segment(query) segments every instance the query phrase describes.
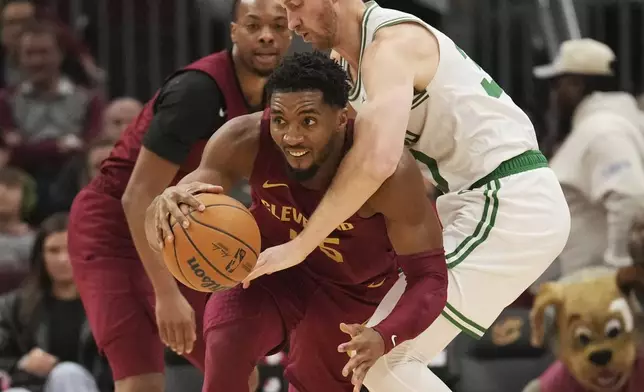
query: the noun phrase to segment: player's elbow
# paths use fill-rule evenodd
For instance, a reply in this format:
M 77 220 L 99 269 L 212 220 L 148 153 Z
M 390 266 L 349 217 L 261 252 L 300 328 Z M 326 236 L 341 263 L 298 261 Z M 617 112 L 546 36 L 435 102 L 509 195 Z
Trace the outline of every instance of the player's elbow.
M 128 187 L 123 194 L 121 198 L 121 204 L 126 218 L 131 215 L 131 210 L 132 212 L 136 203 L 135 201 L 136 199 Z
M 360 160 L 364 173 L 378 181 L 383 182 L 394 174 L 402 158 L 404 149 L 405 127 L 401 127 L 400 124 L 406 124 L 408 120 L 408 112 L 403 116 L 397 116 L 394 112 L 393 117 L 401 117 L 395 121 L 383 113 L 388 113 L 380 99 L 370 104 L 356 120 L 356 134 L 354 146 L 360 150 Z
M 370 154 L 366 156 L 361 160 L 363 173 L 378 182 L 383 183 L 395 173 L 400 161 L 402 154 L 402 149 L 399 153 L 397 150 L 390 148 L 381 148 L 375 147 Z
M 134 215 L 138 212 L 144 213 L 154 196 L 150 197 L 146 197 L 147 193 L 139 189 L 135 186 L 128 185 L 121 198 L 121 204 L 125 215 L 128 220 Z

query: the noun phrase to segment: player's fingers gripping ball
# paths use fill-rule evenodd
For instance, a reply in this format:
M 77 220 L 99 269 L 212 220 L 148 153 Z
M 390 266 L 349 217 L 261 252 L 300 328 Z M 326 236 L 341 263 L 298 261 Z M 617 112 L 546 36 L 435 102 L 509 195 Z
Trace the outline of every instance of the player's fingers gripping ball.
M 228 289 L 236 285 L 247 276 L 254 267 L 261 249 L 261 238 L 259 229 L 254 218 L 244 205 L 232 198 L 221 194 L 203 193 L 195 196 L 206 206 L 203 211 L 190 210 L 188 215 L 189 225 L 186 229 L 171 217 L 170 224 L 174 237 L 174 242 L 163 247 L 163 255 L 166 265 L 175 278 L 188 287 L 201 292 L 214 292 Z

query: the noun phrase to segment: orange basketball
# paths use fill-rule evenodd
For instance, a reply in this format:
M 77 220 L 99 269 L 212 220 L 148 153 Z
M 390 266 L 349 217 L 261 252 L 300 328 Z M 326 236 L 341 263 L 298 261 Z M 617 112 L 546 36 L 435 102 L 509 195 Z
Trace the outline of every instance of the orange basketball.
M 169 245 L 164 247 L 164 261 L 175 278 L 191 289 L 203 292 L 214 292 L 228 289 L 236 285 L 248 275 L 255 265 L 261 248 L 261 238 L 259 229 L 254 218 L 245 206 L 231 197 L 219 194 L 203 193 L 196 196 L 206 207 L 203 212 L 192 211 L 188 216 L 191 225 L 186 229 L 171 219 L 171 226 L 175 237 L 173 246 Z

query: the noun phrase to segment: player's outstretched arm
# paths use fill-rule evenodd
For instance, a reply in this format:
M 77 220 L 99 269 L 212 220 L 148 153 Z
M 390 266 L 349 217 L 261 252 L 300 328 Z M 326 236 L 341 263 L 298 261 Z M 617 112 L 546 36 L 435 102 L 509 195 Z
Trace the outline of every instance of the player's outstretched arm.
M 149 206 L 146 213 L 146 234 L 151 247 L 158 249 L 166 243 L 174 241 L 168 218 L 170 214 L 182 225 L 187 228 L 190 223 L 179 205 L 184 204 L 196 210 L 202 211 L 206 208 L 194 195 L 201 192 L 214 192 L 227 191 L 240 180 L 249 177 L 253 167 L 259 146 L 260 123 L 262 112 L 236 118 L 228 122 L 213 134 L 205 147 L 200 164 L 197 169 L 187 175 L 175 186 L 167 187 Z
M 172 78 L 163 86 L 154 102 L 154 115 L 142 142 L 142 147 L 122 198 L 122 205 L 135 247 L 156 294 L 156 314 L 161 340 L 177 352 L 190 352 L 195 338 L 194 312 L 180 292 L 176 281 L 167 269 L 161 258 L 149 246 L 146 240 L 145 217 L 146 209 L 155 197 L 169 185 L 188 156 L 195 143 L 212 134 L 212 130 L 219 126 L 221 119 L 213 108 L 220 107 L 223 97 L 215 81 L 206 74 L 196 71 L 187 71 Z
M 343 375 L 353 374 L 352 381 L 356 386 L 360 386 L 367 372 L 379 357 L 387 353 L 397 344 L 415 337 L 428 328 L 441 312 L 446 302 L 448 281 L 446 264 L 442 242 L 442 232 L 439 220 L 426 194 L 424 184 L 420 170 L 409 152 L 405 152 L 395 172 L 383 185 L 369 201 L 368 205 L 371 209 L 384 215 L 386 221 L 388 235 L 396 253 L 398 264 L 405 273 L 407 283 L 404 293 L 390 314 L 372 329 L 359 325 L 342 325 L 341 328 L 352 337 L 351 341 L 339 346 L 339 351 L 356 351 L 343 370 Z
M 384 29 L 376 34 L 375 40 L 368 47 L 363 58 L 361 69 L 362 80 L 369 98 L 360 108 L 355 122 L 354 144 L 342 161 L 337 173 L 325 196 L 308 222 L 306 227 L 295 240 L 298 244 L 297 248 L 306 251 L 303 258 L 328 236 L 336 227 L 356 212 L 395 171 L 403 152 L 405 135 L 412 103 L 414 87 L 422 59 L 426 60 L 429 54 L 418 49 L 419 33 L 428 34 L 421 26 L 402 25 Z

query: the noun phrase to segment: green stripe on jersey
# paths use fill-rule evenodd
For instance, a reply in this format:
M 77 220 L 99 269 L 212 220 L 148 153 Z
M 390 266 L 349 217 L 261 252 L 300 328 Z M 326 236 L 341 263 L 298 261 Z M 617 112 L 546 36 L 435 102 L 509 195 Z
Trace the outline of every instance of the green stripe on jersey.
M 353 83 L 353 86 L 349 93 L 349 101 L 355 101 L 358 97 L 361 91 L 361 73 L 360 71 L 362 58 L 366 47 L 367 33 L 367 28 L 369 17 L 375 8 L 377 8 L 376 2 L 369 4 L 363 16 L 361 36 L 361 43 L 359 59 L 358 64 L 358 68 L 356 71 L 356 79 Z

